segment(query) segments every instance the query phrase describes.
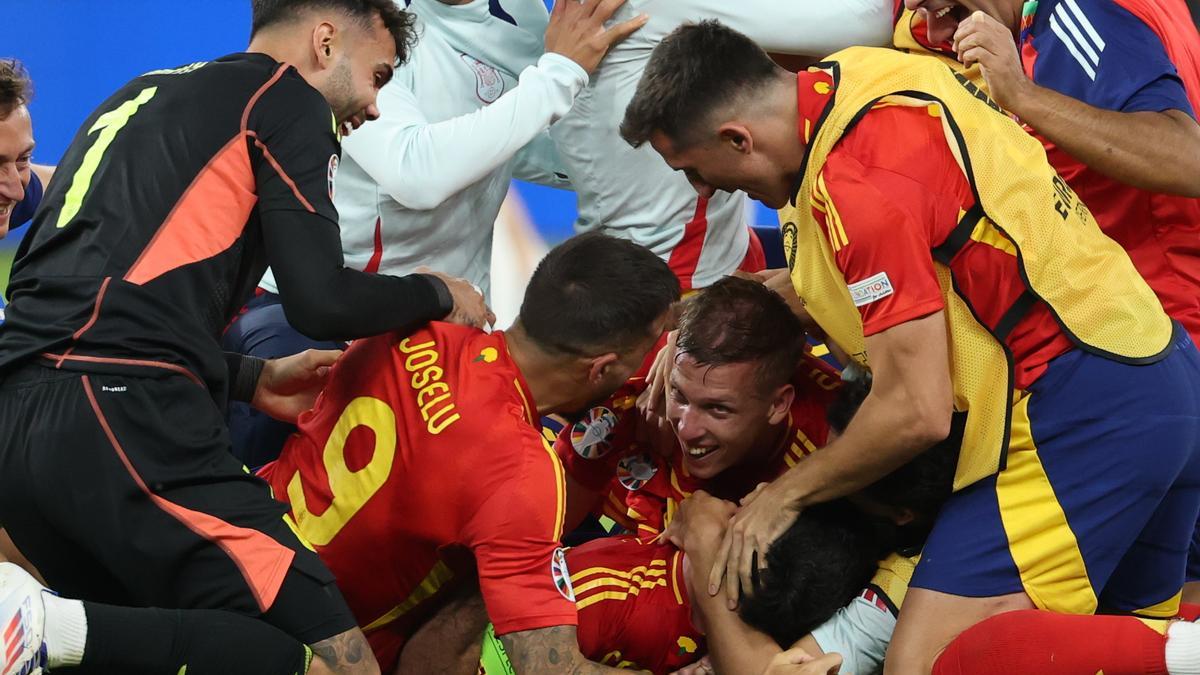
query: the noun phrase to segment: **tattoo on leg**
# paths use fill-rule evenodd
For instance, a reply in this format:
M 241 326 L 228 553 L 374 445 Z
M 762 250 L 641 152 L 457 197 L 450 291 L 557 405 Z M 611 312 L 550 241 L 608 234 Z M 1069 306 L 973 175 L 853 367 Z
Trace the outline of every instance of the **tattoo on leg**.
M 310 647 L 314 654 L 323 664 L 336 673 L 379 673 L 378 666 L 361 630 L 356 628 L 331 638 L 314 644 Z

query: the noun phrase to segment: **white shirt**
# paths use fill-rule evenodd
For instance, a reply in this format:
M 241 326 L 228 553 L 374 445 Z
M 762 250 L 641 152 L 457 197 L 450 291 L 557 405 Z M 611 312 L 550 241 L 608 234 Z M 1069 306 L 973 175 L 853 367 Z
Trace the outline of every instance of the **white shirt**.
M 897 622 L 896 618 L 891 612 L 860 595 L 820 626 L 812 631 L 812 635 L 824 653 L 839 653 L 843 659 L 841 672 L 857 675 L 880 675 L 883 670 L 883 662 Z
M 697 195 L 684 176 L 671 170 L 648 144 L 634 150 L 619 136 L 618 128 L 653 48 L 681 23 L 713 18 L 751 37 L 767 51 L 821 56 L 851 45 L 889 45 L 892 31 L 891 0 L 838 0 L 831 2 L 800 0 L 628 0 L 613 20 L 625 20 L 644 12 L 651 17 L 647 25 L 609 52 L 570 112 L 550 130 L 580 199 L 576 231 L 603 230 L 647 246 L 670 264 L 686 288 L 702 288 L 735 271 L 746 256 L 748 244 L 745 193 L 718 193 L 708 201 L 706 212 L 699 208 Z
M 417 16 L 419 39 L 411 57 L 379 95 L 380 119 L 367 123 L 344 140 L 342 161 L 335 182 L 335 205 L 339 212 L 345 264 L 355 269 L 401 275 L 423 265 L 476 283 L 488 296 L 493 225 L 514 174 L 524 179 L 562 186 L 568 183 L 545 129 L 567 112 L 589 77 L 575 62 L 556 54 L 541 54 L 548 14 L 541 0 L 503 0 L 501 6 L 517 25 L 491 13 L 488 0 L 452 6 L 433 0 L 413 0 L 408 10 Z M 277 291 L 270 271 L 261 285 L 269 291 Z

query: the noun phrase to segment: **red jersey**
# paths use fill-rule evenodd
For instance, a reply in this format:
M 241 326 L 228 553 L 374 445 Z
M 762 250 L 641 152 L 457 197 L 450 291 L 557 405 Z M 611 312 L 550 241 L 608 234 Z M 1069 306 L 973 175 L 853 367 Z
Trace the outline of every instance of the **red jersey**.
M 636 398 L 647 386 L 643 379 L 631 379 L 605 403 L 594 408 L 580 421 L 563 429 L 555 443 L 555 449 L 567 473 L 586 489 L 604 494 L 597 510 L 640 536 L 655 536 L 670 522 L 679 503 L 700 488 L 724 499 L 737 500 L 754 489 L 760 482 L 773 480 L 801 459 L 826 443 L 828 432 L 826 411 L 841 383 L 838 373 L 816 357 L 807 354 L 793 381 L 796 392 L 780 445 L 772 450 L 763 463 L 754 466 L 734 467 L 707 482 L 694 478 L 685 469 L 681 449 L 676 442 L 667 458 L 650 449 L 640 447 L 636 437 L 637 413 L 635 406 Z
M 425 617 L 433 599 L 474 560 L 483 597 L 497 634 L 576 623 L 577 616 L 559 544 L 565 508 L 563 469 L 541 434 L 539 420 L 526 383 L 509 355 L 504 335 L 435 321 L 407 338 L 392 334 L 354 342 L 340 359 L 314 409 L 302 415 L 279 459 L 261 470 L 277 497 L 288 500 L 300 531 L 336 576 L 338 585 L 367 635 L 385 672 L 394 665 L 407 634 Z
M 830 152 L 813 189 L 813 212 L 832 244 L 834 258 L 862 315 L 864 334 L 870 336 L 943 309 L 944 303 L 930 251 L 945 240 L 967 210 L 976 204 L 973 193 L 949 147 L 941 123 L 929 109 L 879 105 L 850 130 Z M 951 263 L 958 292 L 965 297 L 985 325 L 993 328 L 1025 289 L 1018 267 L 1015 248 L 1004 236 L 987 231 L 970 239 Z M 1025 389 L 1041 375 L 1050 360 L 1072 348 L 1072 344 L 1058 326 L 1046 304 L 1038 302 L 1020 320 L 1005 341 L 1014 354 L 1015 385 Z M 815 127 L 830 93 L 832 80 L 825 72 L 805 72 L 798 74 L 798 101 L 801 136 L 807 144 L 806 131 Z
M 683 576 L 683 553 L 670 544 L 643 543 L 630 535 L 597 539 L 567 551 L 566 555 L 579 613 L 578 640 L 582 654 L 590 660 L 613 667 L 646 670 L 656 674 L 671 672 L 694 661 L 705 653 L 704 636 L 692 626 L 690 602 Z

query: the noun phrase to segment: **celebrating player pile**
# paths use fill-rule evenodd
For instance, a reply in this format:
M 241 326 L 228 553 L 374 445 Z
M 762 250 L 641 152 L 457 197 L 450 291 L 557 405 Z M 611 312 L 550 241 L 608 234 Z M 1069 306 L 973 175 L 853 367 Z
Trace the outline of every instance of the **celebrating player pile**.
M 1199 674 L 1200 516 L 1200 199 L 1200 40 L 1180 0 L 848 0 L 838 3 L 684 0 L 559 0 L 551 10 L 532 0 L 254 0 L 247 52 L 149 71 L 118 90 L 86 120 L 58 167 L 30 175 L 29 83 L 15 62 L 0 60 L 0 198 L 35 215 L 13 268 L 0 364 L 0 675 L 70 672 L 173 674 L 475 673 L 888 674 Z M 514 325 L 499 331 L 487 302 L 493 225 L 513 175 L 577 191 L 578 230 L 537 264 Z M 761 240 L 745 223 L 747 196 L 779 210 L 779 237 Z

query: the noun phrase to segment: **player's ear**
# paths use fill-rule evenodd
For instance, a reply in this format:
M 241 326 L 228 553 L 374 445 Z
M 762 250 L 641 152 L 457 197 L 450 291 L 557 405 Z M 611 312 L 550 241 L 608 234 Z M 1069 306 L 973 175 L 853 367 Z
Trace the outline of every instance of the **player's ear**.
M 896 507 L 890 514 L 890 519 L 898 526 L 902 527 L 913 523 L 917 518 L 916 513 L 911 509 L 907 507 Z
M 589 359 L 588 368 L 588 381 L 593 384 L 600 381 L 607 375 L 610 368 L 614 366 L 619 359 L 618 354 L 609 352 Z
M 337 31 L 335 26 L 328 22 L 321 22 L 314 30 L 312 36 L 314 55 L 316 62 L 321 69 L 329 68 L 332 63 L 334 42 Z
M 753 151 L 753 140 L 749 130 L 744 124 L 732 122 L 726 122 L 719 127 L 718 134 L 722 144 L 733 149 L 737 152 L 743 154 L 748 154 Z
M 773 425 L 782 423 L 787 418 L 795 396 L 794 386 L 790 382 L 777 388 L 771 398 L 771 406 L 768 413 L 769 415 L 768 422 Z

